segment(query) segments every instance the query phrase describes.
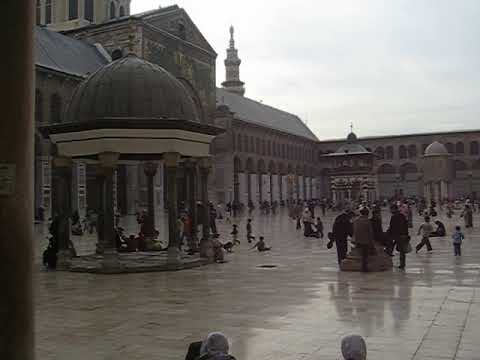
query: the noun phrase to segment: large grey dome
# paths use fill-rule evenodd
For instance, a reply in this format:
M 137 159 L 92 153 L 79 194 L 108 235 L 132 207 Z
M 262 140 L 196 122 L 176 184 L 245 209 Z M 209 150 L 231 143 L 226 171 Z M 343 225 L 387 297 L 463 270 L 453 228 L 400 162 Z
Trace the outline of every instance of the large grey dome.
M 103 119 L 176 119 L 194 121 L 199 121 L 194 101 L 182 83 L 167 71 L 161 67 L 141 59 L 131 54 L 105 66 L 93 74 L 80 85 L 75 92 L 66 113 L 66 122 L 85 122 Z
M 435 141 L 426 148 L 424 154 L 426 156 L 444 155 L 448 155 L 449 154 L 448 151 L 444 145 L 439 142 Z

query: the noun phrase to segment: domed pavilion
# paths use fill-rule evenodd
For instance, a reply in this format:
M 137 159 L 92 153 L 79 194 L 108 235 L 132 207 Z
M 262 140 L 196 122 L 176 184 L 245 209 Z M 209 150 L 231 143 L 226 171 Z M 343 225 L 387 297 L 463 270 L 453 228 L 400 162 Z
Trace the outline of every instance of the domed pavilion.
M 331 190 L 331 196 L 334 203 L 342 204 L 354 201 L 372 201 L 376 200 L 376 178 L 373 170 L 375 155 L 360 144 L 355 133 L 351 132 L 347 137 L 347 142 L 334 152 L 329 154 L 323 155 L 323 159 L 327 162 L 328 172 L 330 178 Z
M 201 186 L 201 201 L 205 207 L 208 202 L 207 188 L 210 165 L 210 145 L 214 137 L 223 131 L 218 128 L 200 122 L 198 106 L 183 83 L 163 68 L 139 58 L 131 53 L 124 57 L 110 63 L 91 75 L 77 88 L 66 111 L 65 122 L 44 127 L 42 131 L 56 146 L 57 153 L 53 164 L 61 174 L 54 190 L 57 194 L 60 226 L 59 247 L 59 266 L 64 269 L 106 272 L 143 271 L 182 268 L 189 265 L 180 259 L 178 248 L 177 220 L 178 212 L 177 168 L 181 162 L 188 170 L 187 175 L 189 196 L 189 206 L 196 224 L 197 219 L 195 194 L 199 179 Z M 114 214 L 114 175 L 117 165 L 142 162 L 147 181 L 148 199 L 148 213 L 144 225 L 146 239 L 152 243 L 155 233 L 154 178 L 159 161 L 163 162 L 166 174 L 168 225 L 168 252 L 167 261 L 147 264 L 136 255 L 135 261 L 129 262 L 127 254 L 117 254 Z M 83 263 L 77 266 L 70 256 L 68 218 L 70 211 L 71 163 L 79 159 L 96 165 L 96 185 L 100 200 L 99 219 L 97 230 L 97 255 L 82 259 Z M 201 221 L 203 225 L 203 241 L 209 241 L 208 211 L 203 211 Z
M 424 195 L 428 202 L 434 201 L 438 202 L 445 199 L 451 198 L 451 185 L 454 178 L 454 165 L 452 159 L 452 155 L 442 143 L 435 141 L 426 147 L 423 158 L 423 173 Z

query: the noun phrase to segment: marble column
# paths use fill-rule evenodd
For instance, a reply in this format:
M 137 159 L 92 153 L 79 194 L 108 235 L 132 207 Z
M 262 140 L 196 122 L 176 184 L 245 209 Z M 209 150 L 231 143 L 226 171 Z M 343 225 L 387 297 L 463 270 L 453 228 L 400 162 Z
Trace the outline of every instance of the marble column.
M 271 205 L 274 201 L 274 197 L 273 180 L 273 175 L 271 172 L 269 175 L 269 184 L 270 200 L 269 200 Z
M 213 248 L 211 243 L 210 234 L 210 216 L 209 212 L 208 189 L 208 182 L 209 174 L 211 170 L 211 161 L 208 157 L 200 160 L 199 167 L 200 167 L 201 187 L 202 211 L 202 238 L 200 242 L 200 256 L 209 258 L 213 257 Z
M 72 163 L 71 159 L 63 157 L 55 157 L 53 160 L 53 164 L 55 169 L 54 194 L 54 215 L 56 218 L 57 228 L 56 233 L 58 244 L 58 253 L 57 268 L 60 270 L 68 269 L 69 265 L 69 261 L 73 255 L 73 248 L 70 247 L 70 235 L 71 231 L 70 226 L 70 218 L 72 211 L 71 207 L 72 171 Z
M 2 257 L 0 264 L 0 280 L 2 287 L 0 298 L 0 360 L 32 360 L 34 356 L 34 327 L 32 277 L 33 241 L 34 159 L 34 131 L 35 127 L 33 118 L 34 90 L 34 2 L 29 0 L 2 1 L 2 12 L 9 15 L 2 19 L 1 25 L 4 36 L 2 40 L 2 60 L 1 83 L 5 90 L 1 97 L 2 121 L 0 121 L 0 169 L 2 173 L 0 184 L 0 227 L 4 235 L 0 240 L 0 253 Z
M 198 224 L 196 192 L 196 176 L 197 172 L 196 163 L 190 160 L 185 163 L 187 173 L 188 193 L 188 197 L 190 213 L 192 225 L 192 237 L 190 246 L 192 250 L 196 251 L 198 246 L 197 227 Z
M 155 236 L 155 206 L 154 183 L 154 179 L 158 168 L 158 164 L 154 162 L 147 162 L 143 164 L 144 175 L 146 175 L 147 183 L 147 207 L 148 215 L 145 220 L 145 224 L 144 229 L 146 239 L 152 241 Z
M 119 155 L 118 153 L 106 152 L 98 155 L 99 164 L 98 165 L 99 180 L 103 182 L 101 198 L 102 208 L 102 219 L 101 224 L 97 224 L 98 229 L 101 229 L 103 239 L 102 239 L 102 248 L 104 257 L 103 266 L 106 267 L 115 267 L 118 261 L 116 243 L 115 219 L 114 208 L 114 190 L 113 192 L 115 171 Z
M 168 198 L 168 232 L 169 236 L 168 247 L 168 262 L 175 263 L 179 261 L 179 250 L 178 246 L 179 240 L 179 235 L 177 225 L 178 212 L 177 175 L 178 162 L 180 159 L 180 153 L 165 153 L 163 156 L 167 180 Z

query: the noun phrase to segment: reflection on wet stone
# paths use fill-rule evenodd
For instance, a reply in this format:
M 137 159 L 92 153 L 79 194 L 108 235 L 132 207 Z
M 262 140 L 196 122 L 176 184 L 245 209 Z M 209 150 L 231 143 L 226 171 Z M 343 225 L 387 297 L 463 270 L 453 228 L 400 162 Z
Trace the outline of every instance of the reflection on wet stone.
M 239 359 L 338 359 L 340 355 L 340 340 L 344 335 L 357 334 L 364 336 L 368 346 L 368 359 L 477 359 L 480 352 L 477 333 L 480 325 L 480 304 L 478 292 L 480 265 L 480 230 L 467 230 L 463 258 L 455 258 L 449 237 L 435 239 L 433 254 L 408 254 L 406 272 L 391 271 L 369 274 L 338 272 L 335 250 L 326 250 L 326 240 L 307 238 L 295 230 L 295 223 L 288 219 L 286 211 L 274 216 L 255 216 L 255 233 L 264 235 L 274 249 L 269 253 L 250 252 L 246 243 L 237 246 L 224 264 L 213 264 L 180 272 L 119 275 L 96 275 L 40 271 L 40 250 L 44 246 L 45 228 L 37 227 L 38 246 L 36 259 L 37 357 L 43 359 L 85 359 L 104 359 L 108 357 L 123 359 L 179 359 L 184 357 L 188 344 L 204 337 L 209 331 L 222 330 L 231 340 L 232 353 Z M 88 235 L 72 238 L 79 253 L 90 253 L 95 247 L 95 237 Z M 160 212 L 156 220 L 162 236 L 166 237 L 166 217 Z M 136 231 L 135 218 L 122 218 L 121 223 L 130 232 Z M 223 240 L 231 232 L 230 225 L 220 222 L 218 228 Z M 448 233 L 459 219 L 445 219 Z M 333 218 L 332 214 L 325 219 L 325 228 L 330 228 Z M 238 225 L 241 232 L 245 227 L 245 219 L 241 218 Z M 277 265 L 272 269 L 258 268 L 266 265 Z M 414 229 L 418 227 L 419 218 L 415 218 Z M 393 260 L 395 266 L 398 262 L 397 255 Z

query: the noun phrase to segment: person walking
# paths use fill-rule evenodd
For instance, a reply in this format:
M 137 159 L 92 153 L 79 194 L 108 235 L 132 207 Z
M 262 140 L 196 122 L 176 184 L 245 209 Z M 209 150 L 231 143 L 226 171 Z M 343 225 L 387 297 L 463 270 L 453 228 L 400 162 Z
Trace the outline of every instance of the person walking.
M 332 229 L 331 237 L 328 246 L 326 247 L 331 248 L 334 241 L 336 245 L 337 255 L 337 259 L 340 267 L 342 260 L 346 258 L 347 253 L 348 249 L 348 243 L 347 238 L 353 236 L 353 227 L 350 216 L 347 209 L 340 214 L 336 217 Z
M 248 219 L 247 222 L 246 228 L 247 236 L 247 240 L 250 244 L 252 241 L 252 223 L 251 225 L 252 219 Z
M 387 231 L 388 238 L 389 244 L 387 248 L 389 254 L 392 254 L 394 245 L 395 243 L 400 255 L 400 260 L 399 269 L 404 270 L 406 266 L 406 254 L 409 249 L 409 243 L 410 239 L 408 231 L 408 223 L 406 218 L 399 211 L 398 206 L 392 204 L 391 211 L 392 215 L 390 221 L 389 227 Z
M 457 225 L 455 228 L 455 231 L 452 236 L 454 249 L 454 255 L 457 256 L 461 256 L 461 246 L 464 239 L 464 235 L 461 231 L 461 227 Z
M 425 222 L 421 224 L 418 231 L 418 235 L 422 236 L 421 242 L 416 246 L 416 254 L 425 244 L 427 247 L 428 252 L 431 252 L 433 249 L 430 242 L 429 238 L 431 234 L 434 230 L 432 225 L 430 222 L 430 218 L 429 216 L 425 216 L 424 221 L 425 219 Z
M 369 213 L 368 208 L 364 207 L 360 209 L 360 216 L 354 221 L 353 226 L 353 238 L 356 246 L 361 250 L 362 264 L 361 268 L 362 272 L 368 272 L 368 254 L 370 250 L 373 246 L 374 237 L 373 230 L 371 222 L 368 217 Z

